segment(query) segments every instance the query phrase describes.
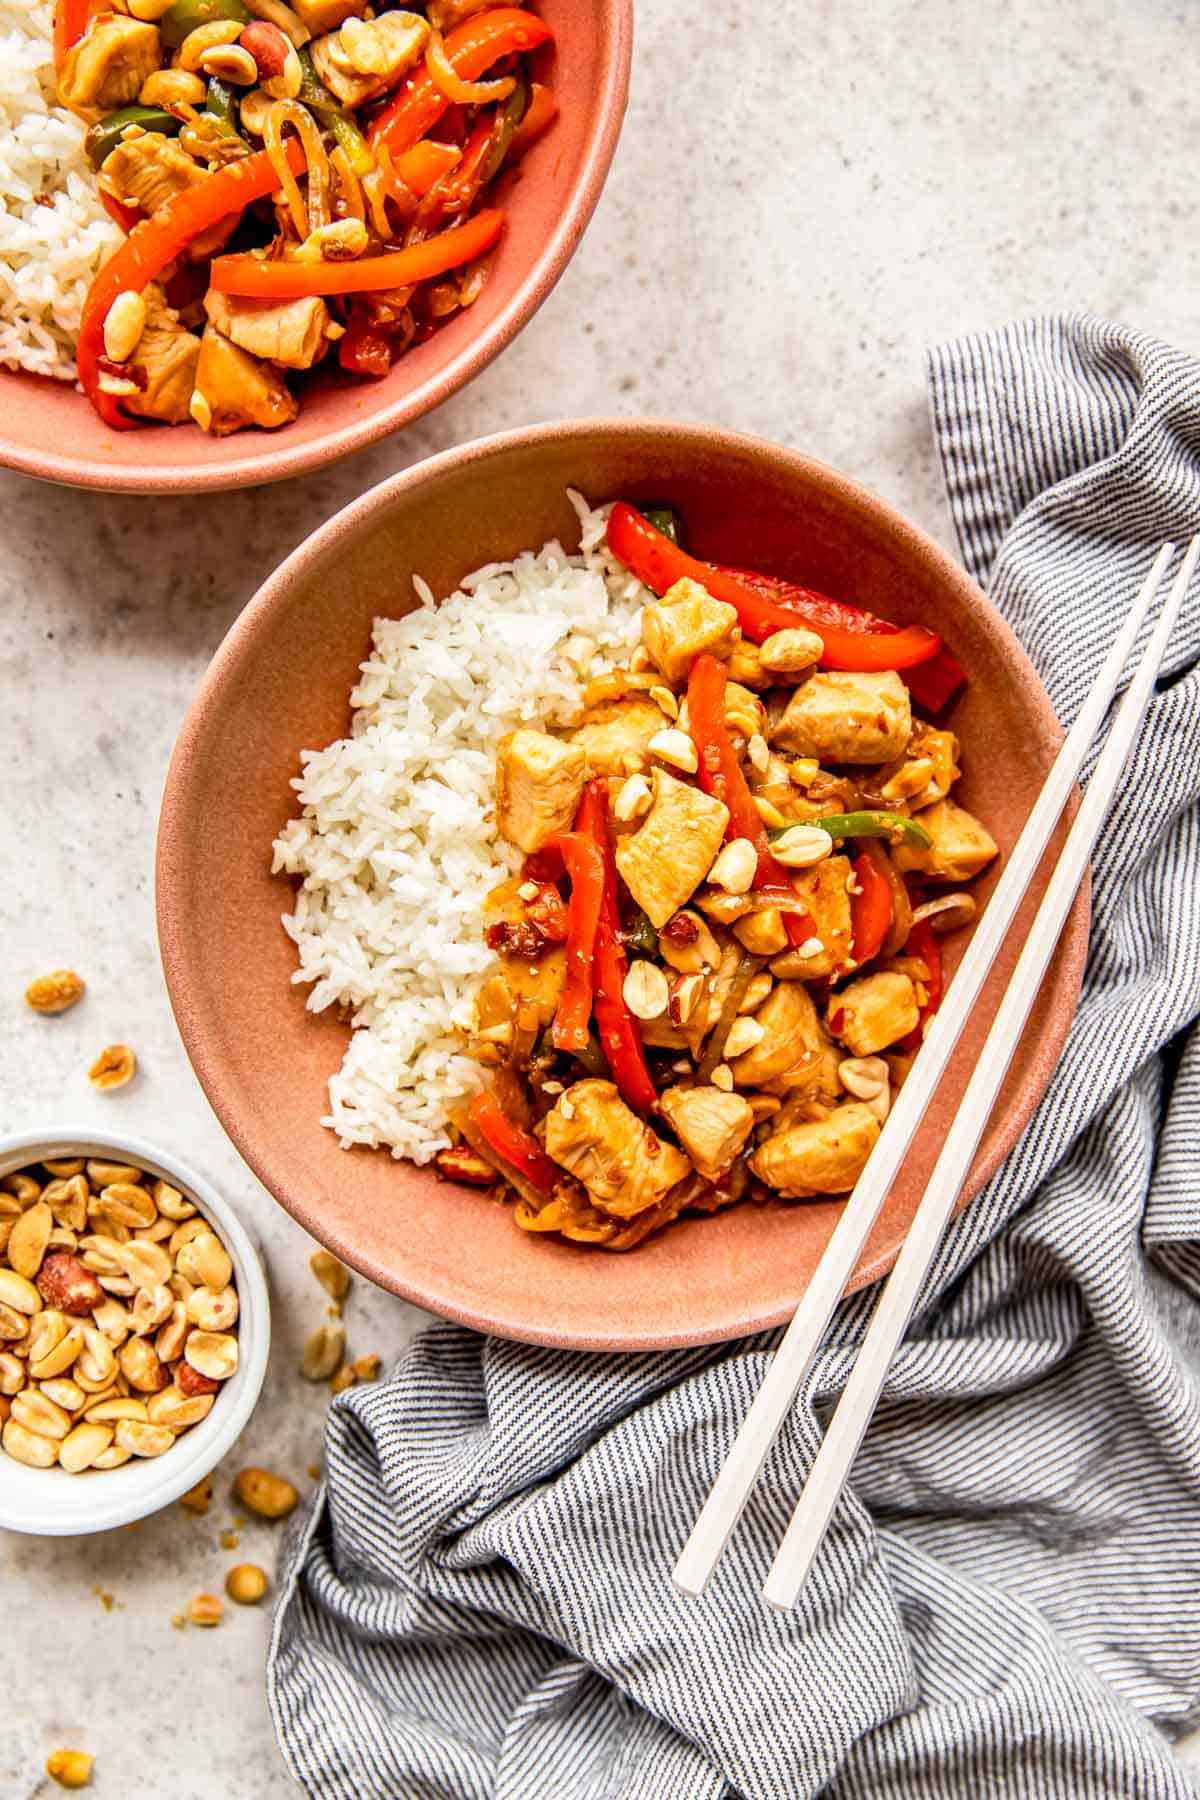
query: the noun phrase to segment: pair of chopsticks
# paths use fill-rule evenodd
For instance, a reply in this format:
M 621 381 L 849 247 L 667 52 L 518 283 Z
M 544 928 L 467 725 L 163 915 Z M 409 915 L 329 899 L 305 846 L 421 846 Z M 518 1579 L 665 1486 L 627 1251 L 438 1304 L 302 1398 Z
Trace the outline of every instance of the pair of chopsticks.
M 927 1036 L 674 1569 L 674 1582 L 686 1594 L 702 1592 L 731 1535 L 864 1249 L 865 1243 L 1072 792 L 1176 549 L 1167 543 L 1159 552 L 1034 805 Z M 1192 540 L 1122 701 L 895 1266 L 885 1283 L 866 1335 L 762 1591 L 765 1599 L 781 1609 L 794 1606 L 828 1528 L 898 1347 L 936 1255 L 973 1157 L 1083 877 L 1135 738 L 1200 553 L 1200 536 Z

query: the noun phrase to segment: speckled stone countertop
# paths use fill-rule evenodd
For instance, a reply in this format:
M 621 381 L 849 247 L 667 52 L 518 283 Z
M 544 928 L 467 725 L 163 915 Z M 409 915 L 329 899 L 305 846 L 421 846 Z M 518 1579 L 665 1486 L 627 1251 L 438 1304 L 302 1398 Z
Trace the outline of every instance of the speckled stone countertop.
M 540 418 L 615 412 L 708 419 L 793 444 L 860 477 L 945 541 L 951 541 L 926 414 L 921 355 L 927 344 L 1030 312 L 1088 306 L 1197 348 L 1200 268 L 1190 225 L 1200 129 L 1194 98 L 1194 20 L 1187 8 L 1129 0 L 1012 0 L 984 10 L 919 0 L 867 0 L 855 8 L 638 0 L 633 105 L 600 212 L 565 279 L 517 343 L 469 391 L 394 441 L 294 484 L 193 501 L 113 500 L 0 476 L 0 687 L 3 697 L 5 879 L 0 884 L 0 1132 L 71 1119 L 113 1122 L 174 1145 L 221 1184 L 259 1230 L 270 1270 L 276 1334 L 267 1389 L 235 1459 L 272 1463 L 300 1481 L 319 1456 L 323 1402 L 297 1375 L 300 1344 L 323 1314 L 304 1238 L 246 1172 L 208 1111 L 174 1031 L 159 970 L 152 907 L 152 852 L 160 785 L 182 712 L 209 657 L 262 577 L 317 523 L 380 478 L 446 445 Z M 232 1522 L 227 1481 L 207 1518 L 170 1511 L 134 1529 L 72 1542 L 0 1536 L 3 1667 L 0 1793 L 15 1800 L 49 1791 L 43 1759 L 57 1745 L 82 1745 L 97 1757 L 93 1791 L 104 1800 L 263 1800 L 294 1791 L 276 1750 L 262 1691 L 268 1612 L 232 1609 L 218 1631 L 172 1630 L 171 1615 L 239 1558 L 274 1564 L 273 1529 L 248 1525 L 235 1557 L 218 1540 Z M 416 1311 L 357 1282 L 347 1311 L 352 1349 L 394 1356 L 421 1320 Z M 88 978 L 87 1001 L 58 1022 L 32 1019 L 20 997 L 30 976 L 66 963 Z M 135 1085 L 110 1098 L 92 1097 L 83 1072 L 97 1048 L 116 1038 L 134 1043 L 143 1065 Z

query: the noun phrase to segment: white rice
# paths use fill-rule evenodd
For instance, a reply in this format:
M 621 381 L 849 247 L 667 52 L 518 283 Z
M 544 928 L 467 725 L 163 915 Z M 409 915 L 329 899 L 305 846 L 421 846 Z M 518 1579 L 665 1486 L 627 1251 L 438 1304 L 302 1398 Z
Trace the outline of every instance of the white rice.
M 487 892 L 519 865 L 520 856 L 497 840 L 493 808 L 495 748 L 501 736 L 523 723 L 566 724 L 577 714 L 586 681 L 635 648 L 646 590 L 608 555 L 603 537 L 608 508 L 593 512 L 572 492 L 582 523 L 581 552 L 569 556 L 557 542 L 474 572 L 439 607 L 419 581 L 420 607 L 401 619 L 375 620 L 372 651 L 352 692 L 352 734 L 323 750 L 302 753 L 303 774 L 294 782 L 303 810 L 281 833 L 274 847 L 274 871 L 302 878 L 294 912 L 282 920 L 300 955 L 295 981 L 313 984 L 306 1005 L 315 1012 L 336 1004 L 349 1010 L 353 1031 L 341 1069 L 331 1080 L 329 1125 L 344 1146 L 389 1144 L 394 1154 L 425 1163 L 447 1143 L 448 1109 L 480 1085 L 480 1067 L 462 1054 L 455 1023 L 469 1027 L 475 994 L 493 957 L 483 942 L 481 907 Z
M 72 113 L 56 105 L 52 47 L 52 6 L 48 0 L 0 0 L 0 365 L 69 380 L 75 376 L 74 350 L 83 302 L 94 274 L 123 237 L 96 197 L 93 173 L 82 148 L 86 128 Z

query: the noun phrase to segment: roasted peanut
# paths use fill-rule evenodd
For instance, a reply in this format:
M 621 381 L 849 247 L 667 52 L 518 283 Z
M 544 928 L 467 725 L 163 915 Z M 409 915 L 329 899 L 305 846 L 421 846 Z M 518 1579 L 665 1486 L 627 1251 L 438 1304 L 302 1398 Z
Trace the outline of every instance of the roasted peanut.
M 50 1468 L 57 1459 L 58 1445 L 56 1440 L 32 1432 L 11 1416 L 6 1422 L 0 1435 L 0 1445 L 15 1460 L 29 1467 Z
M 247 1467 L 239 1472 L 235 1479 L 234 1490 L 238 1499 L 250 1511 L 263 1518 L 276 1520 L 287 1516 L 297 1505 L 299 1498 L 297 1489 L 287 1480 L 259 1467 Z
M 230 1286 L 218 1291 L 205 1288 L 196 1288 L 185 1303 L 185 1311 L 190 1322 L 208 1332 L 229 1330 L 238 1318 L 239 1306 L 236 1290 Z
M 39 1199 L 43 1186 L 36 1180 L 24 1172 L 17 1172 L 4 1178 L 0 1186 L 17 1200 L 22 1208 L 32 1205 Z
M 217 1292 L 229 1286 L 232 1276 L 232 1261 L 212 1231 L 206 1227 L 187 1242 L 177 1255 L 178 1271 L 198 1286 L 202 1285 Z
M 186 1615 L 192 1624 L 208 1628 L 218 1626 L 223 1619 L 224 1607 L 219 1597 L 210 1593 L 197 1593 L 189 1602 Z
M 349 1271 L 334 1255 L 320 1248 L 309 1257 L 310 1270 L 331 1298 L 339 1302 L 345 1300 L 351 1285 L 351 1276 Z
M 156 1457 L 165 1453 L 175 1441 L 174 1432 L 165 1426 L 122 1419 L 116 1424 L 115 1439 L 117 1447 L 126 1450 L 132 1455 L 145 1458 Z
M 310 1381 L 321 1381 L 329 1379 L 342 1363 L 345 1351 L 345 1333 L 342 1327 L 335 1325 L 321 1325 L 310 1335 L 305 1345 L 301 1366 L 301 1374 Z
M 335 1395 L 356 1384 L 357 1376 L 352 1364 L 346 1363 L 337 1370 L 331 1379 L 330 1384 L 331 1390 Z
M 254 1564 L 238 1564 L 229 1570 L 225 1579 L 225 1590 L 230 1599 L 240 1605 L 255 1605 L 268 1593 L 269 1581 L 264 1569 Z
M 96 1457 L 109 1448 L 113 1441 L 113 1431 L 111 1427 L 88 1420 L 76 1425 L 59 1445 L 58 1454 L 59 1465 L 71 1473 L 78 1473 L 94 1465 Z
M 108 1213 L 110 1217 L 132 1228 L 143 1228 L 153 1225 L 157 1210 L 153 1198 L 147 1189 L 134 1182 L 111 1183 L 102 1188 L 98 1197 L 101 1205 Z
M 137 1065 L 135 1053 L 128 1045 L 114 1044 L 104 1048 L 88 1070 L 88 1078 L 92 1085 L 102 1091 L 112 1090 L 126 1085 L 135 1074 Z
M 85 992 L 85 984 L 81 977 L 72 970 L 62 969 L 31 981 L 25 992 L 26 1003 L 34 1010 L 46 1015 L 61 1014 L 77 1003 Z
M 126 1182 L 138 1182 L 142 1177 L 142 1171 L 134 1165 L 112 1162 L 102 1159 L 88 1159 L 86 1163 L 86 1173 L 90 1182 L 98 1191 L 109 1185 Z
M 223 1382 L 234 1374 L 238 1366 L 238 1340 L 231 1334 L 193 1330 L 185 1341 L 184 1358 L 198 1373 Z
M 181 1431 L 199 1422 L 208 1415 L 214 1403 L 212 1392 L 189 1394 L 178 1385 L 172 1384 L 151 1398 L 146 1408 L 150 1424 L 163 1425 L 174 1431 Z
M 85 1166 L 84 1158 L 69 1158 L 67 1159 L 46 1159 L 42 1165 L 52 1177 L 57 1178 L 69 1179 L 81 1174 Z
M 142 1337 L 132 1337 L 122 1345 L 117 1354 L 118 1365 L 132 1389 L 140 1393 L 157 1394 L 169 1385 L 169 1375 L 152 1346 Z
M 21 1215 L 12 1228 L 7 1245 L 7 1259 L 11 1269 L 24 1278 L 31 1281 L 37 1276 L 43 1260 L 54 1221 L 50 1206 L 43 1199 L 36 1202 Z
M 51 1753 L 46 1762 L 46 1773 L 63 1788 L 75 1790 L 85 1788 L 90 1782 L 95 1759 L 83 1751 L 72 1749 L 62 1749 Z

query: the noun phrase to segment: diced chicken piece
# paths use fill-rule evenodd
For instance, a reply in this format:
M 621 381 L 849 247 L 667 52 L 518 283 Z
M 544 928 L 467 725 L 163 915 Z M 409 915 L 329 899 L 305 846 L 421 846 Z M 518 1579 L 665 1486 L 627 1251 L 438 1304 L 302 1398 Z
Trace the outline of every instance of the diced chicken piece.
M 886 971 L 863 976 L 833 997 L 830 1003 L 830 1026 L 836 1036 L 858 1057 L 874 1055 L 908 1035 L 919 1022 L 919 1008 L 914 983 L 908 975 Z
M 934 881 L 963 882 L 975 878 L 998 855 L 998 847 L 984 825 L 968 811 L 946 797 L 917 815 L 917 821 L 930 835 L 932 843 L 928 849 L 903 843 L 892 850 L 893 865 L 902 873 L 914 872 Z
M 292 421 L 298 414 L 298 402 L 275 367 L 252 356 L 229 341 L 210 322 L 203 334 L 195 376 L 195 394 L 200 398 L 192 403 L 192 415 L 212 436 L 224 436 L 248 425 L 271 429 Z
M 152 283 L 144 292 L 147 309 L 147 321 L 130 362 L 131 369 L 145 376 L 145 386 L 122 399 L 122 405 L 132 414 L 172 424 L 182 423 L 190 418 L 189 408 L 200 351 L 200 340 L 184 327 L 177 312 L 167 304 L 161 288 Z
M 349 18 L 364 16 L 370 0 L 293 0 L 293 8 L 313 38 L 319 38 L 328 33 L 335 31 Z
M 769 1137 L 749 1160 L 750 1169 L 759 1179 L 789 1199 L 849 1192 L 855 1185 L 878 1138 L 881 1124 L 865 1104 L 853 1102 L 835 1108 L 826 1118 L 792 1126 Z
M 913 727 L 908 691 L 895 671 L 872 673 L 819 671 L 796 689 L 772 734 L 773 743 L 796 754 L 838 763 L 869 764 L 890 762 L 903 754 Z
M 648 743 L 665 725 L 664 715 L 656 702 L 646 699 L 628 699 L 596 705 L 585 712 L 581 722 L 569 735 L 571 741 L 584 750 L 588 777 L 626 775 L 644 770 L 649 764 Z
M 135 101 L 146 78 L 160 67 L 160 36 L 157 26 L 107 11 L 93 17 L 84 36 L 67 53 L 57 79 L 60 100 L 80 117 L 92 122 Z
M 661 1202 L 667 1193 L 692 1171 L 689 1161 L 677 1148 L 661 1139 L 622 1101 L 613 1082 L 587 1078 L 568 1087 L 545 1120 L 545 1148 L 550 1157 L 582 1181 L 598 1208 L 625 1219 Z
M 554 835 L 571 830 L 585 782 L 586 758 L 578 747 L 537 730 L 520 729 L 501 739 L 496 752 L 496 811 L 499 834 L 528 854 L 542 847 Z
M 764 1035 L 758 1043 L 730 1064 L 735 1084 L 742 1089 L 758 1086 L 816 1062 L 826 1040 L 814 1004 L 806 988 L 799 982 L 779 980 L 754 1016 L 757 1023 L 763 1027 Z
M 851 905 L 848 884 L 851 878 L 851 864 L 847 857 L 836 854 L 807 870 L 796 872 L 794 886 L 812 921 L 813 935 L 821 945 L 820 952 L 801 956 L 799 947 L 785 951 L 772 962 L 772 972 L 782 977 L 808 981 L 831 976 L 849 962 L 851 942 Z
M 308 369 L 325 353 L 330 316 L 324 300 L 313 295 L 282 302 L 261 302 L 227 296 L 210 289 L 205 298 L 205 309 L 211 323 L 232 342 L 253 355 L 289 368 Z
M 928 806 L 947 795 L 961 773 L 958 763 L 959 743 L 954 733 L 936 728 L 921 721 L 916 721 L 903 759 L 882 773 L 880 796 L 887 803 L 906 802 L 913 810 Z
M 749 953 L 756 956 L 773 956 L 783 952 L 789 941 L 781 912 L 775 907 L 758 910 L 751 910 L 733 923 L 734 934 Z
M 412 12 L 392 11 L 370 21 L 349 17 L 339 29 L 315 40 L 310 48 L 317 75 L 347 108 L 357 108 L 393 87 L 424 52 L 430 29 L 427 20 Z
M 650 657 L 669 682 L 685 681 L 695 657 L 704 651 L 718 658 L 727 658 L 740 634 L 736 609 L 714 598 L 697 582 L 685 577 L 675 583 L 659 601 L 644 608 L 642 620 L 643 642 Z
M 749 1103 L 740 1095 L 709 1086 L 689 1088 L 677 1087 L 666 1090 L 661 1097 L 661 1109 L 698 1173 L 709 1181 L 716 1181 L 739 1154 L 753 1127 L 754 1115 Z
M 122 140 L 105 160 L 100 171 L 103 187 L 123 204 L 152 215 L 177 195 L 205 181 L 209 171 L 193 159 L 175 140 L 157 132 L 147 132 Z M 224 244 L 239 221 L 236 213 L 210 226 L 190 241 L 184 254 L 192 262 L 210 257 Z
M 722 802 L 656 768 L 653 773 L 653 802 L 639 829 L 618 841 L 615 854 L 618 871 L 635 899 L 656 929 L 661 929 L 672 915 L 685 905 L 709 871 L 723 840 L 730 813 Z

